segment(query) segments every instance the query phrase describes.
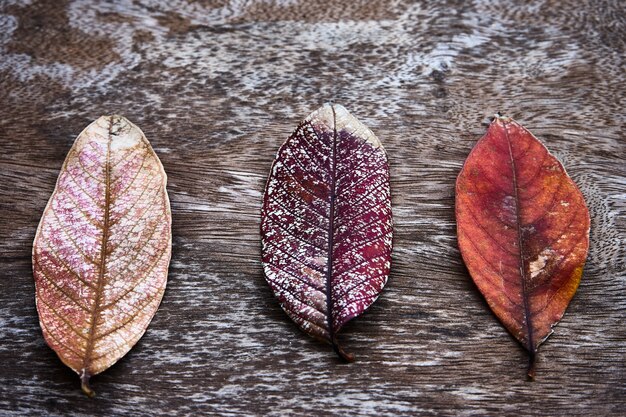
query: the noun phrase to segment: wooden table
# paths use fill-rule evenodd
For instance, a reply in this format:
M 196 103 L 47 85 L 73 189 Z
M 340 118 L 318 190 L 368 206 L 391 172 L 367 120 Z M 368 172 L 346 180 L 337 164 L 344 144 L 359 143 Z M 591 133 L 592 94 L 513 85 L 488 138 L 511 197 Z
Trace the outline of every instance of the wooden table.
M 138 416 L 143 415 L 359 415 L 626 415 L 625 132 L 626 7 L 619 0 L 594 2 L 554 1 L 523 5 L 479 1 L 412 2 L 226 1 L 105 1 L 2 1 L 0 8 L 0 234 L 0 415 Z M 167 170 L 173 215 L 173 255 L 165 298 L 147 333 L 125 359 L 91 381 L 99 396 L 90 400 L 80 392 L 78 378 L 44 343 L 35 310 L 31 258 L 33 235 L 65 156 L 78 132 L 101 114 L 123 114 L 143 129 Z M 283 313 L 264 279 L 260 261 L 260 207 L 265 180 L 278 147 L 303 117 L 326 101 L 343 104 L 378 135 L 390 155 L 395 232 L 392 273 L 382 297 L 365 315 L 346 326 L 341 341 L 358 358 L 354 364 L 342 364 L 328 347 L 304 335 Z M 540 350 L 536 382 L 525 379 L 527 355 L 490 312 L 463 265 L 455 239 L 454 182 L 464 160 L 496 110 L 513 117 L 536 134 L 565 165 L 585 196 L 592 215 L 591 249 L 581 285 L 561 323 Z

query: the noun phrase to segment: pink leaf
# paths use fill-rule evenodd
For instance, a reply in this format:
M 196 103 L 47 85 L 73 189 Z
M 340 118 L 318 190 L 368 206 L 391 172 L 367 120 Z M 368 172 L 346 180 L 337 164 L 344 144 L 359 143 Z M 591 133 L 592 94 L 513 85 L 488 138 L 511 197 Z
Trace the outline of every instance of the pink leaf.
M 166 175 L 158 158 L 140 129 L 121 116 L 103 116 L 87 127 L 77 138 L 64 163 L 55 188 L 42 217 L 33 245 L 33 267 L 36 289 L 36 303 L 45 340 L 64 363 L 80 375 L 83 389 L 90 397 L 94 393 L 89 386 L 89 378 L 105 370 L 126 354 L 144 333 L 159 305 L 165 289 L 171 250 L 171 213 L 166 188 Z

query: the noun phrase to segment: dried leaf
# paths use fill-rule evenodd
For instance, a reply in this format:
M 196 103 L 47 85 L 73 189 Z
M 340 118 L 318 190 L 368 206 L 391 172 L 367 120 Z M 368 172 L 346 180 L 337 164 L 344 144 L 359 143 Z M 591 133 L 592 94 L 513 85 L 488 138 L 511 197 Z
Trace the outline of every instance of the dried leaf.
M 263 264 L 267 280 L 287 314 L 308 334 L 332 345 L 336 352 L 346 360 L 352 360 L 352 355 L 346 353 L 337 342 L 337 334 L 348 321 L 358 316 L 376 300 L 385 285 L 389 274 L 392 245 L 392 218 L 389 185 L 389 171 L 386 153 L 377 137 L 342 106 L 326 104 L 306 118 L 279 150 L 266 186 L 262 216 Z
M 36 303 L 45 340 L 65 364 L 80 375 L 83 391 L 90 396 L 94 394 L 89 385 L 89 378 L 105 370 L 126 354 L 144 333 L 159 305 L 165 289 L 171 250 L 171 215 L 166 188 L 166 175 L 158 158 L 140 129 L 121 116 L 103 116 L 87 127 L 77 138 L 64 163 L 53 194 L 48 203 L 38 228 L 33 247 L 33 268 L 36 287 Z
M 456 183 L 456 211 L 459 246 L 464 260 L 473 279 L 493 311 L 509 331 L 529 351 L 530 361 L 528 375 L 533 378 L 537 348 L 552 333 L 552 329 L 562 317 L 579 284 L 588 250 L 590 218 L 583 196 L 557 159 L 528 131 L 511 119 L 497 116 L 486 134 L 476 145 L 467 159 Z

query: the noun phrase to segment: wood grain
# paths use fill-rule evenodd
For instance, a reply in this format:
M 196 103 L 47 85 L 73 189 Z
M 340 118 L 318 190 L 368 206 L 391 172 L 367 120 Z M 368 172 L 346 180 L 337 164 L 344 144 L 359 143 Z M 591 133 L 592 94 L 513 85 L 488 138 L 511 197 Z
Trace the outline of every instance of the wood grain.
M 0 4 L 0 257 L 3 273 L 0 286 L 0 415 L 377 415 L 623 415 L 626 405 L 626 250 L 625 150 L 626 11 L 622 1 L 506 3 L 475 1 L 413 2 L 204 1 L 39 1 L 8 1 Z M 71 142 L 86 124 L 104 114 L 122 114 L 143 128 L 168 173 L 173 225 L 173 252 L 168 285 L 161 307 L 144 337 L 126 357 L 91 382 L 99 395 L 91 401 L 82 394 L 74 375 L 45 344 L 37 322 L 30 254 L 37 225 Z M 343 340 L 360 353 L 355 364 L 341 364 L 326 346 L 303 335 L 281 310 L 262 276 L 259 229 L 263 187 L 276 151 L 300 120 L 326 100 L 344 105 L 382 140 L 390 158 L 395 243 L 390 279 L 377 304 L 344 330 Z M 528 128 L 561 160 L 587 200 L 592 217 L 590 254 L 578 292 L 538 358 L 536 382 L 525 380 L 526 354 L 491 313 L 465 270 L 455 241 L 454 182 L 463 162 L 496 110 L 513 117 Z

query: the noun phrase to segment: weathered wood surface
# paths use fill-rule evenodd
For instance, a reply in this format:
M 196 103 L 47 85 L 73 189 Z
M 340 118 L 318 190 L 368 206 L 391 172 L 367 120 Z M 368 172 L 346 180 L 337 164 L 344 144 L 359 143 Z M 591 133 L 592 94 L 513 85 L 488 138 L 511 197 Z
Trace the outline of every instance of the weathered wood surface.
M 414 4 L 409 2 L 223 1 L 193 3 L 186 1 L 3 1 L 0 7 L 0 253 L 2 272 L 0 291 L 0 414 L 5 415 L 432 415 L 623 415 L 626 411 L 625 151 L 626 8 L 621 1 L 508 3 L 451 1 Z M 161 307 L 144 337 L 124 359 L 92 381 L 98 396 L 91 401 L 80 392 L 77 376 L 45 345 L 36 316 L 31 261 L 32 239 L 64 158 L 77 134 L 92 120 L 103 114 L 123 114 L 143 129 L 168 172 L 173 218 L 173 254 L 168 285 Z M 276 150 L 303 117 L 327 100 L 343 104 L 378 135 L 389 153 L 395 230 L 392 270 L 389 283 L 378 302 L 363 316 L 347 326 L 341 340 L 357 357 L 355 364 L 341 364 L 329 347 L 306 337 L 283 313 L 262 276 L 259 229 L 262 190 Z M 530 129 L 561 159 L 587 199 L 592 217 L 591 250 L 581 285 L 561 323 L 540 350 L 536 382 L 525 380 L 527 355 L 491 313 L 463 267 L 455 239 L 454 181 L 469 150 L 486 129 L 485 123 L 495 111 L 503 111 Z

